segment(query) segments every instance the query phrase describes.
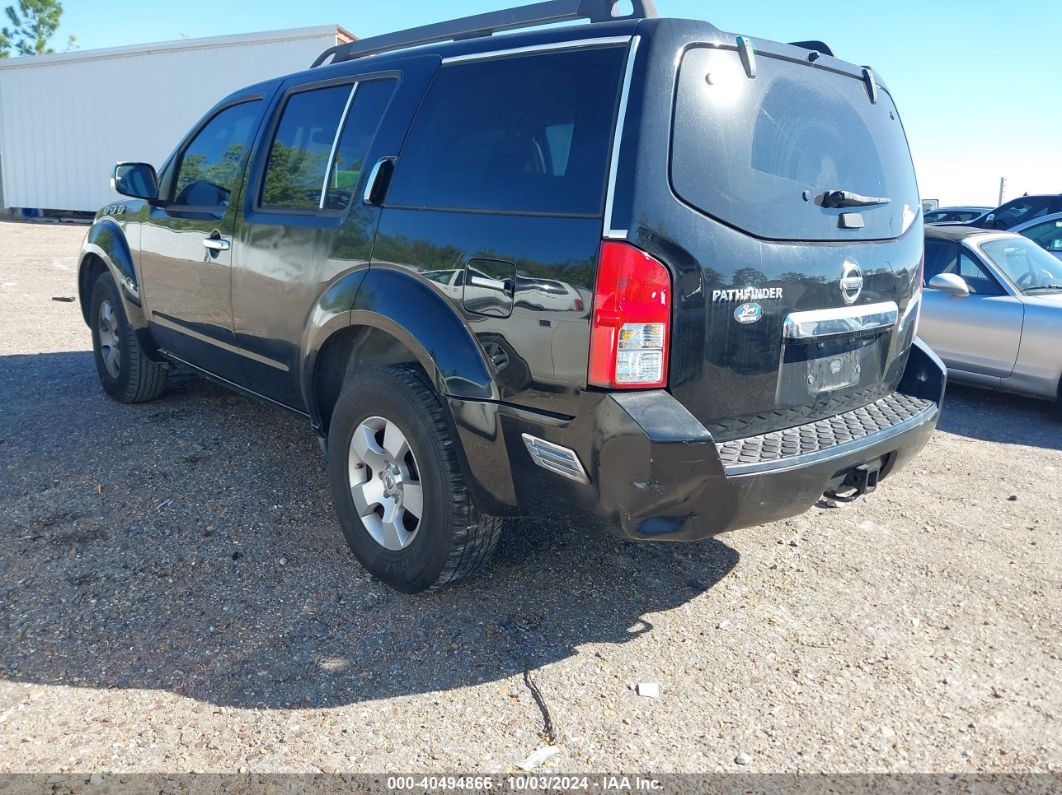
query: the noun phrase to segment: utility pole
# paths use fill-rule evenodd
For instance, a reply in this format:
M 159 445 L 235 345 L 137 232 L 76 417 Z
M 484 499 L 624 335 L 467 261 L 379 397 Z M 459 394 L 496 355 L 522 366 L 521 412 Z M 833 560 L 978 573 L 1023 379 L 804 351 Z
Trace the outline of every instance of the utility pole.
M 999 194 L 998 199 L 997 206 L 1003 205 L 1003 199 L 1005 191 L 1006 181 L 1006 177 L 1001 177 L 1000 179 Z

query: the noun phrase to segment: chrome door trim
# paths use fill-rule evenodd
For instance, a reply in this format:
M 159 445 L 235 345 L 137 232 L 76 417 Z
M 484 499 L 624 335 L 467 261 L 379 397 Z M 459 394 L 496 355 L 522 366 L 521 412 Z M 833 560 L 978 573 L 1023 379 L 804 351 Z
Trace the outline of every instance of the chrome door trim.
M 324 211 L 329 181 L 333 167 L 337 165 L 335 159 L 338 145 L 346 123 L 359 83 L 353 82 L 340 118 L 332 144 L 321 189 L 318 208 Z
M 895 326 L 898 316 L 898 308 L 895 302 L 889 301 L 875 304 L 852 307 L 841 307 L 790 313 L 785 319 L 783 326 L 783 336 L 787 339 L 809 339 L 883 329 Z
M 630 41 L 630 46 L 624 78 L 621 91 L 621 98 L 615 127 L 605 204 L 603 237 L 607 239 L 625 239 L 630 231 L 625 229 L 619 230 L 614 228 L 612 221 L 614 198 L 623 133 L 624 132 L 634 65 L 640 42 L 640 36 L 634 36 Z
M 621 36 L 592 38 L 571 40 L 546 44 L 516 47 L 442 58 L 442 65 L 490 59 L 557 50 L 630 43 L 632 36 Z

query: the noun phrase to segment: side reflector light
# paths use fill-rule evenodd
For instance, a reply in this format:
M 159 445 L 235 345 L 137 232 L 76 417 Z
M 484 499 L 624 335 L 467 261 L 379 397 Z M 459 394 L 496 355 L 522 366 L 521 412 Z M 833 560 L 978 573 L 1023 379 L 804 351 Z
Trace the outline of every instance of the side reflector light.
M 914 310 L 916 314 L 914 321 L 914 336 L 917 337 L 920 319 L 921 301 L 923 296 L 925 272 L 924 267 L 925 261 L 924 254 L 919 263 L 919 273 L 912 301 L 916 301 L 917 305 Z
M 591 385 L 609 388 L 639 388 L 666 386 L 671 314 L 671 276 L 662 263 L 626 243 L 605 240 L 601 246 L 593 302 L 588 380 Z

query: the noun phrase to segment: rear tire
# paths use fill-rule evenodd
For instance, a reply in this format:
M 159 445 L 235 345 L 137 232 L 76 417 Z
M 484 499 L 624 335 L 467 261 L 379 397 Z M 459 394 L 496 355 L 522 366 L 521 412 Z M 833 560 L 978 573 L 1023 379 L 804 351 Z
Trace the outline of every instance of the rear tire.
M 344 387 L 331 418 L 327 450 L 327 468 L 336 511 L 349 546 L 363 566 L 377 578 L 399 591 L 413 593 L 441 588 L 476 574 L 495 551 L 503 520 L 478 512 L 463 477 L 456 440 L 439 399 L 420 368 L 410 365 L 397 365 L 358 373 Z
M 105 391 L 112 399 L 122 403 L 137 403 L 155 400 L 165 388 L 168 372 L 167 364 L 153 361 L 144 353 L 129 323 L 114 280 L 110 272 L 104 272 L 97 279 L 92 290 L 89 319 L 92 335 L 94 354 L 98 376 Z

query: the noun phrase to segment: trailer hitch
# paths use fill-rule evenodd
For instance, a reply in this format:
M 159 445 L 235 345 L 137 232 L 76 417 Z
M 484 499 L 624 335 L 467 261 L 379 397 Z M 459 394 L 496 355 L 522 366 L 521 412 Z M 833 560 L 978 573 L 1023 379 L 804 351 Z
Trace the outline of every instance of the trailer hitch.
M 876 490 L 880 477 L 881 466 L 880 462 L 861 464 L 851 469 L 838 489 L 834 490 L 828 490 L 823 494 L 827 499 L 842 503 L 849 503 L 854 501 L 865 494 L 869 494 Z

